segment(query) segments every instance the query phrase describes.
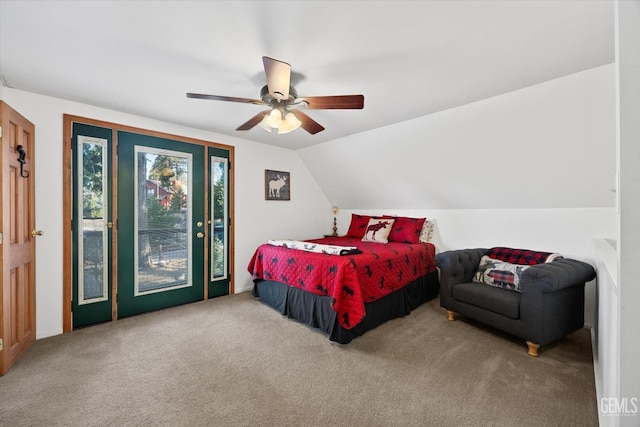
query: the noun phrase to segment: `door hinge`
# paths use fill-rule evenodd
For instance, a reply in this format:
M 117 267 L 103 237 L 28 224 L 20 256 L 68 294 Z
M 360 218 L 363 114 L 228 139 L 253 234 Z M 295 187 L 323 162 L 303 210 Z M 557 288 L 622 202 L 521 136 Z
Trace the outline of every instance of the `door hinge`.
M 0 337 L 0 351 L 4 350 L 3 349 L 3 341 Z
M 0 138 L 2 138 L 2 126 L 0 126 Z

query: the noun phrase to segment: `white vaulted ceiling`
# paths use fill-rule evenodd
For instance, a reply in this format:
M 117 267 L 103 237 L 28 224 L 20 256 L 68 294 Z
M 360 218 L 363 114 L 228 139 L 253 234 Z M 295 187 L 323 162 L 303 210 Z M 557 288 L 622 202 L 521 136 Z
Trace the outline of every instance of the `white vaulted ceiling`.
M 0 74 L 6 86 L 264 143 L 297 149 L 413 119 L 614 62 L 613 1 L 600 1 L 216 1 L 1 1 L 0 6 Z M 292 83 L 301 96 L 365 94 L 364 110 L 342 110 L 306 111 L 327 130 L 312 136 L 301 129 L 287 135 L 268 134 L 258 127 L 240 133 L 234 129 L 265 107 L 248 104 L 186 99 L 186 91 L 257 99 L 265 81 L 261 58 L 264 54 L 292 64 Z

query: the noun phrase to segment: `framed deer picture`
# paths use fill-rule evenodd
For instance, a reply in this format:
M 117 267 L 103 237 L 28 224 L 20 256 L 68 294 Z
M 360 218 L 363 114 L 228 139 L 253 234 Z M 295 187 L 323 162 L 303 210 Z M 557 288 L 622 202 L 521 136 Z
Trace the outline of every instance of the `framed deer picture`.
M 270 170 L 265 170 L 265 200 L 290 200 L 290 173 L 286 172 Z

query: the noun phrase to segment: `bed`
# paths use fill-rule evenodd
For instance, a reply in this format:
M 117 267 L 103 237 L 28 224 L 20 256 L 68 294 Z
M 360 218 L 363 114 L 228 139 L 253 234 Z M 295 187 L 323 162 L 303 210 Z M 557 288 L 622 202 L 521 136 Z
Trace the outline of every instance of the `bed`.
M 332 341 L 344 344 L 389 320 L 407 315 L 418 306 L 436 297 L 439 291 L 438 273 L 434 262 L 435 246 L 431 243 L 411 238 L 395 239 L 388 229 L 389 238 L 381 233 L 372 240 L 363 239 L 359 234 L 365 232 L 371 220 L 382 220 L 376 216 L 357 220 L 353 217 L 349 231 L 345 236 L 306 240 L 295 245 L 274 241 L 260 245 L 256 250 L 248 266 L 254 282 L 253 295 L 282 314 L 323 332 Z M 303 249 L 300 245 L 311 247 L 334 247 L 345 248 L 343 255 Z

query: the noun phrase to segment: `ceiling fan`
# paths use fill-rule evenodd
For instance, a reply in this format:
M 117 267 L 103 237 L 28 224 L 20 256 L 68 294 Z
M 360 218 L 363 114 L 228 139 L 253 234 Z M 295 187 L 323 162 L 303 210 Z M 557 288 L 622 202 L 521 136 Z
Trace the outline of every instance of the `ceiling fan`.
M 288 63 L 268 57 L 262 56 L 267 83 L 261 90 L 259 99 L 254 99 L 193 93 L 186 93 L 187 98 L 203 99 L 245 103 L 269 106 L 270 110 L 262 111 L 237 128 L 236 130 L 248 130 L 257 125 L 269 132 L 276 130 L 278 134 L 286 134 L 300 127 L 313 135 L 323 130 L 325 128 L 299 109 L 362 109 L 364 105 L 364 95 L 349 95 L 298 97 L 297 91 L 290 85 L 291 67 Z

